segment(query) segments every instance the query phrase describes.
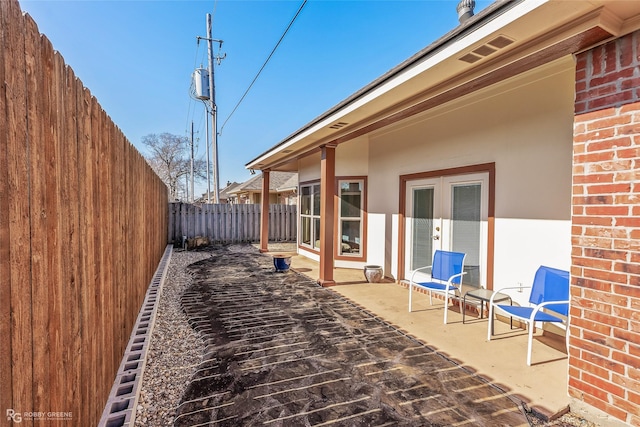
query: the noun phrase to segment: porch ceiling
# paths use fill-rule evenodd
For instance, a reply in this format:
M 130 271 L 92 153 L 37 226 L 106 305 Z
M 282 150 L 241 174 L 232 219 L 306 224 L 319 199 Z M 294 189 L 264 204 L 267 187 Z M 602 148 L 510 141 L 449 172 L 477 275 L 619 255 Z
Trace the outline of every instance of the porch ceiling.
M 342 143 L 465 95 L 553 60 L 582 50 L 614 37 L 640 28 L 640 2 L 601 0 L 567 2 L 560 0 L 535 1 L 498 1 L 445 36 L 319 117 L 246 165 L 249 169 L 296 171 L 298 159 L 316 151 L 321 146 L 328 143 Z

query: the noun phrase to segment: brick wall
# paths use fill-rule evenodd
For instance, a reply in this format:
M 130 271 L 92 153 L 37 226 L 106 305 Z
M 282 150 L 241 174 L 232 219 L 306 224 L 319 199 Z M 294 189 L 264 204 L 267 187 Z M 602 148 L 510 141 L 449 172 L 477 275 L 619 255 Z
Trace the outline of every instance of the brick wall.
M 569 395 L 577 401 L 595 408 L 622 422 L 640 426 L 640 30 L 578 55 L 576 69 L 576 93 L 574 130 L 571 313 L 569 360 Z

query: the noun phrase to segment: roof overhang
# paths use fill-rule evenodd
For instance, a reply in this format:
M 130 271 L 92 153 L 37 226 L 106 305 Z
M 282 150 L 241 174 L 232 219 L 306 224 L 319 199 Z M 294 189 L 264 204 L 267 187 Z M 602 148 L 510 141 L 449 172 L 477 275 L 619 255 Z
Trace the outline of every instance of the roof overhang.
M 553 0 L 499 0 L 423 50 L 318 117 L 246 165 L 247 169 L 297 171 L 298 159 L 313 153 L 326 144 L 340 144 L 389 125 L 564 56 L 571 55 L 640 28 L 640 2 L 620 0 L 587 0 L 575 1 Z

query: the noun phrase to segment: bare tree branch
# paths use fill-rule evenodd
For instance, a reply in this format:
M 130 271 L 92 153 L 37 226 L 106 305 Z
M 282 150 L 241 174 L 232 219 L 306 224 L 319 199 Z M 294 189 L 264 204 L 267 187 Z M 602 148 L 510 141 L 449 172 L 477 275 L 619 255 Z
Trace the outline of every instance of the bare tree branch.
M 180 199 L 180 194 L 185 194 L 185 177 L 189 177 L 190 173 L 190 143 L 188 138 L 167 133 L 151 134 L 147 135 L 142 138 L 142 143 L 150 149 L 150 154 L 147 158 L 148 163 L 168 187 L 170 200 L 176 200 Z M 200 158 L 194 161 L 194 181 L 200 181 L 206 179 L 206 162 Z

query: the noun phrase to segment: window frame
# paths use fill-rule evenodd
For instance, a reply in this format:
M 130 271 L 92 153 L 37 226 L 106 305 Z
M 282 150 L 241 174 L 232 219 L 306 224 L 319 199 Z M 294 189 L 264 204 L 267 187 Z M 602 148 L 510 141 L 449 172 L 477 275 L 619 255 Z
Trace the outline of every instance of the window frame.
M 313 241 L 315 220 L 320 221 L 320 213 L 314 214 L 315 209 L 314 208 L 315 199 L 314 194 L 314 188 L 316 185 L 319 189 L 321 185 L 320 179 L 312 181 L 304 182 L 299 184 L 298 193 L 298 209 L 299 213 L 298 218 L 298 247 L 301 249 L 312 252 L 316 254 L 320 254 L 320 248 L 315 246 Z M 311 195 L 310 214 L 303 214 L 302 209 L 303 205 L 302 201 L 303 193 L 303 188 L 310 187 L 311 189 Z M 302 226 L 303 222 L 303 218 L 309 218 L 311 239 L 311 244 L 309 245 L 303 242 L 303 231 Z M 318 196 L 318 212 L 321 212 L 320 208 L 321 198 L 322 197 Z M 318 229 L 316 234 L 319 238 L 320 231 Z
M 335 178 L 335 192 L 337 201 L 334 205 L 334 246 L 333 251 L 335 260 L 366 262 L 367 252 L 367 232 L 368 226 L 367 221 L 368 191 L 367 176 L 340 176 Z M 341 217 L 340 213 L 342 200 L 340 196 L 340 183 L 347 181 L 352 182 L 357 181 L 362 183 L 362 193 L 360 213 L 361 231 L 360 254 L 341 254 Z M 314 215 L 314 209 L 313 186 L 321 186 L 321 180 L 313 180 L 300 183 L 298 189 L 298 248 L 316 254 L 320 255 L 320 248 L 314 246 L 313 240 L 310 245 L 303 243 L 303 230 L 302 228 L 303 218 L 310 218 L 310 232 L 313 238 L 315 220 L 320 221 L 320 214 Z M 309 215 L 301 213 L 303 205 L 302 200 L 304 187 L 311 187 L 311 192 L 312 198 Z M 317 203 L 321 203 L 320 196 Z
M 334 227 L 334 237 L 335 241 L 334 248 L 334 258 L 338 260 L 355 261 L 366 261 L 367 243 L 367 221 L 368 197 L 367 190 L 368 188 L 366 176 L 340 176 L 336 178 L 336 195 L 337 203 L 335 203 L 334 218 L 335 218 Z M 341 183 L 346 182 L 357 182 L 362 184 L 362 191 L 359 222 L 360 220 L 360 252 L 357 254 L 341 254 L 342 234 L 341 232 L 342 226 L 341 206 L 342 208 Z M 347 220 L 355 220 L 356 217 L 346 217 Z

